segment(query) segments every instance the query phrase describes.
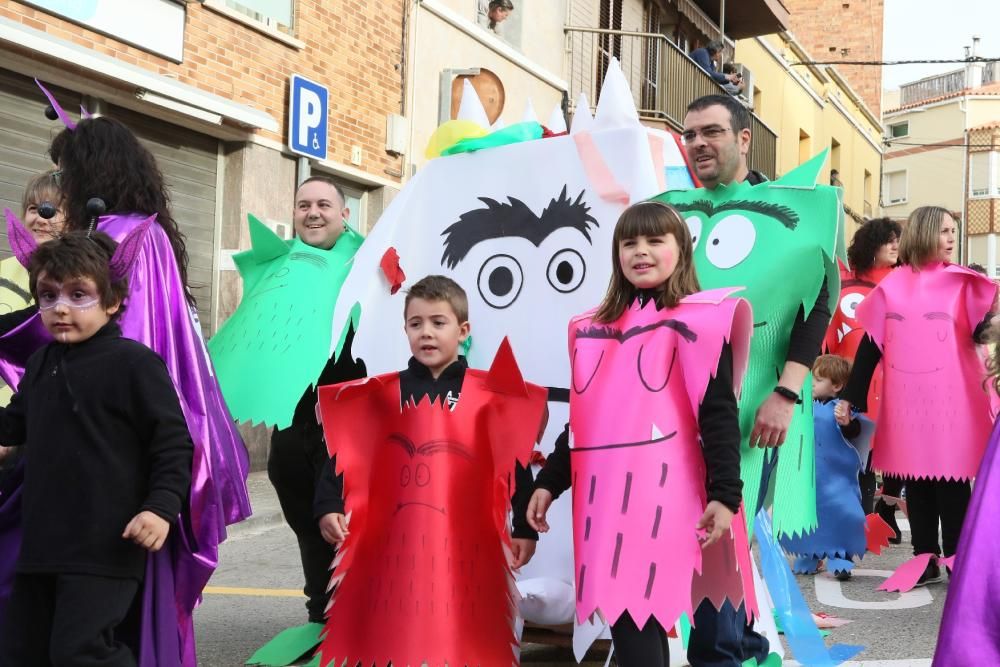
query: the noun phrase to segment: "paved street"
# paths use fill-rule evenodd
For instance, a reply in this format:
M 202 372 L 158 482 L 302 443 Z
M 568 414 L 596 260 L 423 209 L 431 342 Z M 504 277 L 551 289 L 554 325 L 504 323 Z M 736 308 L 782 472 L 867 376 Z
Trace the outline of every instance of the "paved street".
M 222 548 L 222 563 L 195 617 L 201 666 L 207 667 L 238 667 L 262 644 L 279 630 L 305 621 L 304 599 L 301 595 L 301 577 L 293 534 L 281 520 L 264 476 L 253 475 L 251 486 L 258 518 L 246 526 L 237 528 Z M 879 557 L 869 556 L 851 582 L 839 583 L 830 574 L 798 578 L 812 609 L 852 622 L 831 632 L 830 641 L 867 647 L 849 666 L 876 667 L 929 667 L 947 585 L 939 584 L 902 595 L 875 591 L 879 581 L 905 559 L 909 552 L 905 547 L 894 547 Z M 537 667 L 574 664 L 571 649 L 527 644 L 523 649 L 523 664 Z M 595 652 L 588 666 L 605 664 Z

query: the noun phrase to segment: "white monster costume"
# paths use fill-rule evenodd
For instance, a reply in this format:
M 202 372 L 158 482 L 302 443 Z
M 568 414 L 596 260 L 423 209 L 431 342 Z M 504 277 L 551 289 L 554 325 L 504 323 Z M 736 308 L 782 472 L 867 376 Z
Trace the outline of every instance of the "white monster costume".
M 688 188 L 693 184 L 676 136 L 641 126 L 621 68 L 614 61 L 607 74 L 595 117 L 591 118 L 585 98 L 581 102 L 570 133 L 436 158 L 418 173 L 393 201 L 358 252 L 335 309 L 333 340 L 337 340 L 351 318 L 357 318 L 352 356 L 363 359 L 370 376 L 404 368 L 409 354 L 403 323 L 405 288 L 428 274 L 447 274 L 468 292 L 472 333 L 467 355 L 472 368 L 487 368 L 505 335 L 510 341 L 526 380 L 550 388 L 548 428 L 540 448 L 547 455 L 567 421 L 569 370 L 566 333 L 570 317 L 599 303 L 610 278 L 611 241 L 614 225 L 625 207 L 670 188 Z M 526 620 L 550 626 L 574 622 L 573 549 L 570 493 L 558 498 L 548 517 L 553 530 L 542 537 L 533 561 L 520 572 L 521 611 Z M 405 275 L 400 289 L 393 294 L 395 260 L 391 248 L 398 254 L 398 266 Z M 469 85 L 461 107 L 467 110 L 482 106 Z M 469 111 L 457 122 L 474 123 L 475 111 Z

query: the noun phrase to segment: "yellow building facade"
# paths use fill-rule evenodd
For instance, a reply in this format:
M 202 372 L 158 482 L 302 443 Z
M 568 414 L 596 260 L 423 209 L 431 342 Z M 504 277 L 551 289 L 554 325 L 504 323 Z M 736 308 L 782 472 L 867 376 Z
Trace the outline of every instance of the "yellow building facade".
M 826 182 L 831 182 L 831 174 L 835 172 L 834 184 L 843 185 L 848 236 L 864 218 L 879 217 L 879 181 L 882 156 L 882 127 L 878 119 L 833 67 L 798 65 L 792 63 L 813 60 L 788 32 L 737 41 L 735 61 L 751 73 L 753 110 L 777 135 L 776 174 L 786 173 L 812 156 L 826 149 L 831 151 L 823 176 Z

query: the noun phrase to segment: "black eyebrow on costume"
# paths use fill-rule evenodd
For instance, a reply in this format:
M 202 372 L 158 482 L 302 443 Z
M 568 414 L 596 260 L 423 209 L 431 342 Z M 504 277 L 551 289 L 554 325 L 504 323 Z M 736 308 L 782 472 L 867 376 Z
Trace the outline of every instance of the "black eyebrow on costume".
M 928 320 L 941 320 L 954 321 L 953 317 L 947 313 L 939 311 L 932 311 L 924 314 L 923 317 Z
M 903 321 L 906 319 L 902 315 L 896 312 L 886 312 L 886 319 L 891 319 L 899 321 Z
M 697 334 L 689 328 L 687 324 L 679 320 L 667 319 L 647 325 L 632 328 L 624 331 L 608 326 L 592 326 L 577 332 L 577 339 L 597 339 L 616 340 L 621 343 L 635 336 L 663 327 L 674 329 L 678 334 L 690 342 L 696 342 Z
M 429 456 L 435 454 L 444 452 L 454 454 L 471 461 L 473 456 L 464 445 L 456 441 L 442 440 L 433 440 L 419 446 L 416 450 L 417 454 Z
M 509 203 L 502 203 L 487 197 L 479 197 L 486 207 L 468 211 L 459 216 L 459 220 L 444 230 L 445 241 L 441 263 L 451 269 L 455 268 L 476 244 L 497 238 L 516 237 L 528 240 L 537 247 L 551 234 L 559 229 L 570 228 L 578 230 L 591 243 L 590 226 L 599 227 L 597 220 L 589 212 L 591 207 L 583 201 L 584 190 L 574 200 L 567 195 L 567 185 L 561 191 L 538 216 L 522 201 L 513 197 L 508 197 Z
M 410 439 L 404 435 L 398 433 L 394 433 L 388 436 L 389 441 L 393 442 L 403 448 L 412 459 L 416 451 L 416 447 Z
M 707 200 L 697 200 L 689 203 L 671 204 L 680 212 L 692 211 L 701 212 L 710 217 L 718 213 L 731 210 L 736 210 L 760 213 L 774 219 L 790 230 L 795 230 L 799 222 L 799 216 L 795 211 L 785 206 L 758 201 L 742 200 L 734 200 L 721 203 L 717 206 Z

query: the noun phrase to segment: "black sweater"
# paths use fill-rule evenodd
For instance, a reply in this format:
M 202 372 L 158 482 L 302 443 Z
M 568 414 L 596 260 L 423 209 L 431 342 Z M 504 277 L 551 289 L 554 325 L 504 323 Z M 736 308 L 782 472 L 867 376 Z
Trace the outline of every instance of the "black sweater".
M 111 322 L 89 339 L 77 344 L 50 343 L 30 357 L 23 379 L 9 406 L 0 410 L 0 442 L 6 445 L 25 445 L 26 467 L 23 502 L 23 541 L 17 568 L 22 573 L 75 573 L 143 579 L 146 551 L 120 536 L 128 523 L 138 512 L 148 510 L 174 523 L 190 490 L 193 445 L 172 380 L 161 357 L 142 344 L 121 337 L 119 327 Z
M 458 401 L 468 364 L 465 358 L 461 357 L 449 366 L 435 379 L 427 367 L 411 356 L 406 369 L 399 372 L 401 401 L 405 403 L 410 401 L 418 402 L 426 395 L 431 401 L 444 400 L 450 408 Z M 527 508 L 533 489 L 533 479 L 529 469 L 516 464 L 515 475 L 516 489 L 512 498 L 513 514 L 513 527 L 512 534 L 514 538 L 538 539 L 538 534 L 527 523 L 526 516 Z M 316 490 L 314 513 L 317 519 L 328 513 L 344 513 L 342 476 L 334 476 L 335 459 L 333 464 L 325 467 Z
M 699 408 L 698 421 L 707 473 L 706 482 L 708 501 L 717 500 L 733 511 L 737 511 L 742 498 L 742 482 L 740 476 L 740 436 L 737 401 L 733 388 L 733 362 L 731 346 L 727 342 L 723 348 L 716 374 L 708 383 L 704 398 Z M 563 432 L 556 440 L 555 449 L 536 479 L 535 486 L 550 491 L 555 498 L 570 487 L 572 476 L 567 424 Z

